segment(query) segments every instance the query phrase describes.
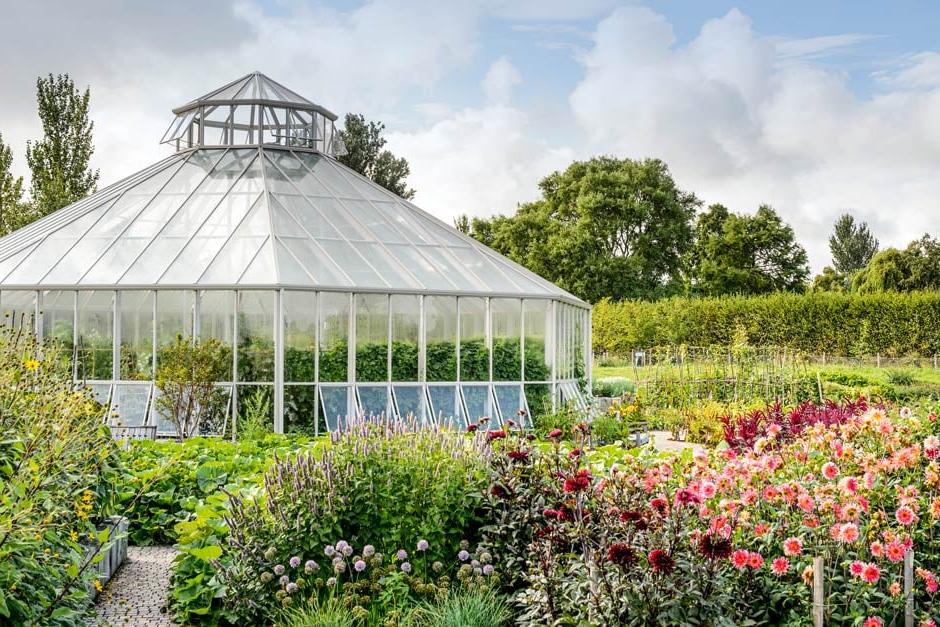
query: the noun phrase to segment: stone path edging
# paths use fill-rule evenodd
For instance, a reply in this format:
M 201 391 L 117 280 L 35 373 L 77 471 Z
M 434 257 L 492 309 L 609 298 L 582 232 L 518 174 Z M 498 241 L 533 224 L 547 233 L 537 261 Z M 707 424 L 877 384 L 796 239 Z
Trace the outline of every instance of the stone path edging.
M 177 551 L 171 546 L 153 546 L 143 547 L 129 546 L 127 559 L 99 596 L 94 609 L 95 617 L 93 625 L 115 627 L 169 627 L 175 624 L 170 617 L 166 606 L 170 575 L 170 565 Z

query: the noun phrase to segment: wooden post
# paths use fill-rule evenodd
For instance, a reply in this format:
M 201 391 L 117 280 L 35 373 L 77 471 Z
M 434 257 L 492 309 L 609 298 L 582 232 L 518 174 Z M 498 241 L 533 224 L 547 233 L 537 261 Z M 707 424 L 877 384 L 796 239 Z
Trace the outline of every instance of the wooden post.
M 824 623 L 824 612 L 825 608 L 824 593 L 824 582 L 823 578 L 824 572 L 824 565 L 822 557 L 817 556 L 813 558 L 813 627 L 823 627 Z
M 914 565 L 914 559 L 913 550 L 908 549 L 904 556 L 903 577 L 904 581 L 905 603 L 905 627 L 914 627 L 914 596 L 913 587 Z

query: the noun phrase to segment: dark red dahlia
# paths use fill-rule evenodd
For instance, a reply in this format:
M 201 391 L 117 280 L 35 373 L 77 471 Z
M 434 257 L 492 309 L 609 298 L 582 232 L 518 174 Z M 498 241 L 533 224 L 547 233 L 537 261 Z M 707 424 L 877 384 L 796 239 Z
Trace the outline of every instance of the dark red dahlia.
M 587 469 L 580 469 L 574 474 L 566 478 L 564 482 L 564 491 L 569 493 L 582 491 L 587 489 L 591 483 L 592 477 Z
M 476 432 L 478 429 L 478 425 L 476 424 L 469 424 L 467 428 L 467 432 L 472 433 Z
M 615 564 L 626 567 L 636 563 L 636 555 L 634 550 L 628 545 L 624 543 L 614 543 L 609 548 L 607 554 L 609 561 Z
M 668 503 L 665 498 L 657 497 L 650 501 L 650 505 L 652 509 L 662 516 L 665 516 L 668 510 Z
M 575 459 L 579 457 L 583 454 L 582 450 L 578 448 L 574 448 L 568 453 L 568 457 L 571 459 Z
M 628 510 L 620 513 L 620 520 L 626 523 L 633 525 L 636 529 L 641 531 L 647 529 L 648 525 L 642 514 L 637 511 Z
M 494 484 L 490 490 L 491 495 L 497 498 L 503 499 L 507 498 L 508 494 L 507 490 L 499 484 Z
M 649 553 L 648 558 L 649 565 L 654 572 L 665 574 L 671 573 L 675 566 L 675 563 L 672 557 L 666 551 L 659 549 L 655 549 Z
M 487 432 L 487 440 L 490 441 L 498 439 L 502 439 L 506 437 L 506 432 L 502 430 L 492 430 Z
M 729 558 L 733 551 L 732 543 L 728 540 L 710 534 L 702 535 L 699 545 L 699 551 L 704 557 L 715 560 Z
M 677 505 L 693 505 L 698 504 L 702 501 L 698 494 L 691 490 L 683 488 L 683 489 L 678 490 L 675 496 L 675 501 Z
M 528 460 L 529 456 L 529 452 L 521 450 L 513 450 L 508 453 L 509 458 L 514 461 L 518 462 L 522 462 Z
M 556 428 L 552 430 L 548 433 L 548 438 L 552 439 L 556 439 L 561 437 L 563 433 L 561 429 Z

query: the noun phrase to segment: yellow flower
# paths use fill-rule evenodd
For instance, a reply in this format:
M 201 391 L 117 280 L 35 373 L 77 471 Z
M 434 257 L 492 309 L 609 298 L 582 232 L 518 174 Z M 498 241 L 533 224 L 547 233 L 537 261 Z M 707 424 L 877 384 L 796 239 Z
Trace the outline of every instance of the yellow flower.
M 78 541 L 78 535 L 76 531 L 72 529 L 69 533 L 69 537 L 71 541 L 76 542 Z
M 99 579 L 95 579 L 94 582 L 94 586 L 97 591 L 100 592 L 102 591 L 103 587 Z
M 24 363 L 24 367 L 29 371 L 34 371 L 38 369 L 40 364 L 39 360 L 33 359 L 27 359 Z

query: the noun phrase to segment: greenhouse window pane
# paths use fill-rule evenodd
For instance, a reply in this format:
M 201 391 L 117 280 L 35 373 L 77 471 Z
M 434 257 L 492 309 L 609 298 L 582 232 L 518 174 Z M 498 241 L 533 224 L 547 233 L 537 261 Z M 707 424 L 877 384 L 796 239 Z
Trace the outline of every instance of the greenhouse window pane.
M 110 424 L 120 426 L 135 427 L 143 425 L 147 418 L 152 388 L 151 384 L 115 384 L 114 393 L 110 410 L 111 414 Z
M 489 427 L 495 428 L 497 425 L 493 424 L 497 418 L 494 411 L 495 405 L 489 385 L 473 385 L 463 384 L 461 388 L 467 418 L 470 423 L 478 423 L 481 418 L 489 418 L 491 421 Z
M 75 291 L 47 291 L 43 293 L 42 308 L 42 315 L 43 335 L 44 339 L 58 341 L 71 359 L 74 334 L 74 313 Z M 2 294 L 0 294 L 0 303 L 2 303 Z
M 80 379 L 91 380 L 111 380 L 113 376 L 113 355 L 114 291 L 79 291 L 78 297 L 77 362 L 77 374 Z M 0 296 L 0 303 L 4 295 L 8 292 L 3 292 Z
M 178 336 L 187 339 L 191 338 L 193 333 L 195 292 L 188 290 L 170 290 L 162 291 L 158 290 L 156 294 L 157 313 L 156 318 L 156 335 L 158 351 L 157 358 L 157 367 L 159 368 L 161 357 L 161 350 L 174 344 Z
M 521 386 L 516 384 L 495 384 L 494 389 L 495 395 L 499 410 L 500 418 L 503 424 L 511 420 L 518 426 L 527 427 L 526 417 L 524 414 L 525 407 L 522 401 L 521 390 Z M 520 410 L 524 411 L 520 415 Z
M 154 293 L 150 291 L 120 291 L 119 309 L 121 318 L 120 331 L 120 379 L 125 380 L 143 380 L 152 378 L 153 374 L 154 310 Z
M 368 418 L 373 417 L 390 416 L 389 405 L 389 390 L 387 386 L 369 385 L 357 385 L 356 390 L 359 409 L 364 417 Z
M 380 244 L 368 242 L 363 242 L 354 244 L 359 252 L 366 258 L 385 283 L 398 289 L 409 288 L 418 289 L 422 287 L 410 272 L 406 270 L 404 266 L 398 263 Z
M 311 277 L 317 287 L 351 287 L 352 284 L 332 261 L 324 255 L 320 249 L 314 246 L 311 240 L 291 237 L 277 238 L 278 246 L 278 259 L 289 256 L 304 269 L 308 277 L 304 282 L 309 284 Z
M 254 285 L 262 285 L 281 282 L 275 264 L 274 255 L 273 240 L 269 237 L 264 242 L 238 281 L 239 285 L 253 286 Z
M 343 271 L 353 282 L 355 286 L 375 288 L 387 288 L 387 284 L 373 268 L 368 264 L 360 253 L 349 243 L 340 241 L 323 239 L 319 242 L 333 263 L 340 267 Z
M 394 295 L 390 296 L 392 340 L 392 364 L 391 381 L 418 381 L 420 309 L 420 300 L 418 296 L 410 295 Z
M 238 425 L 250 424 L 255 425 L 263 425 L 268 432 L 274 432 L 274 412 L 273 401 L 274 389 L 272 385 L 237 385 L 236 435 L 239 429 Z
M 492 298 L 490 302 L 490 307 L 493 350 L 493 379 L 501 381 L 518 381 L 522 379 L 521 364 L 521 301 L 517 299 Z
M 349 416 L 349 394 L 350 390 L 349 386 L 320 386 L 319 391 L 323 422 L 329 431 L 334 431 L 345 426 L 347 417 Z
M 468 297 L 462 297 L 458 299 L 459 311 L 460 337 L 460 380 L 465 381 L 489 381 L 489 349 L 486 343 L 486 306 L 484 298 Z
M 316 400 L 316 387 L 312 385 L 286 385 L 284 389 L 284 411 L 285 415 L 284 428 L 285 433 L 312 436 L 316 435 L 316 421 L 318 416 Z
M 448 426 L 462 431 L 466 426 L 460 406 L 456 385 L 432 385 L 427 387 L 433 421 L 442 426 Z
M 344 293 L 322 292 L 319 294 L 320 306 L 320 320 L 319 381 L 324 382 L 345 382 L 348 378 L 348 363 L 349 295 Z
M 452 382 L 457 380 L 456 344 L 457 338 L 457 298 L 448 296 L 426 296 L 424 301 L 426 325 L 426 381 Z
M 249 213 L 239 225 L 235 232 L 218 253 L 203 275 L 198 279 L 201 284 L 234 284 L 244 273 L 247 267 L 253 260 L 267 237 L 269 221 L 267 207 L 262 196 L 259 196 Z
M 427 401 L 423 387 L 417 386 L 393 386 L 393 393 L 394 397 L 396 414 L 399 419 L 409 421 L 413 419 L 419 424 L 423 425 L 428 422 L 427 411 Z
M 550 384 L 526 384 L 524 387 L 525 398 L 531 422 L 542 416 L 552 413 L 552 409 L 551 388 Z
M 525 336 L 524 343 L 524 369 L 526 381 L 549 381 L 551 377 L 552 347 L 551 342 L 552 337 L 551 318 L 551 301 L 538 299 L 525 299 L 523 303 Z
M 224 357 L 226 365 L 224 377 L 226 381 L 232 381 L 232 364 L 233 360 L 235 292 L 230 290 L 210 290 L 199 292 L 199 337 L 202 342 L 210 338 L 218 339 L 223 345 Z
M 86 386 L 92 397 L 107 410 L 110 404 L 112 388 L 112 384 L 108 383 L 91 383 Z
M 316 293 L 303 291 L 284 291 L 282 297 L 282 305 L 284 317 L 284 380 L 288 382 L 315 382 L 316 338 L 317 323 L 316 316 Z
M 238 369 L 238 381 L 247 382 L 271 382 L 274 377 L 274 338 L 276 293 L 272 291 L 239 291 L 238 296 L 238 325 L 237 359 Z
M 265 171 L 269 187 L 273 191 L 277 191 L 290 194 L 300 193 L 309 196 L 331 196 L 330 192 L 309 172 L 291 152 L 283 151 L 265 152 L 267 162 Z
M 34 329 L 36 310 L 36 298 L 37 292 L 30 290 L 3 290 L 0 294 L 0 306 L 3 312 L 3 325 L 18 328 L 24 328 L 30 331 Z
M 307 153 L 297 155 L 313 172 L 321 182 L 331 190 L 335 196 L 342 198 L 358 198 L 359 195 L 349 182 L 344 178 L 340 172 L 338 167 L 333 165 L 330 160 L 318 155 Z
M 392 221 L 388 219 L 367 200 L 346 200 L 342 202 L 348 211 L 355 215 L 356 219 L 365 226 L 374 239 L 386 243 L 394 243 L 405 244 L 409 243 L 397 230 Z
M 389 297 L 383 294 L 356 294 L 356 382 L 378 382 L 387 381 L 389 377 L 388 366 Z

